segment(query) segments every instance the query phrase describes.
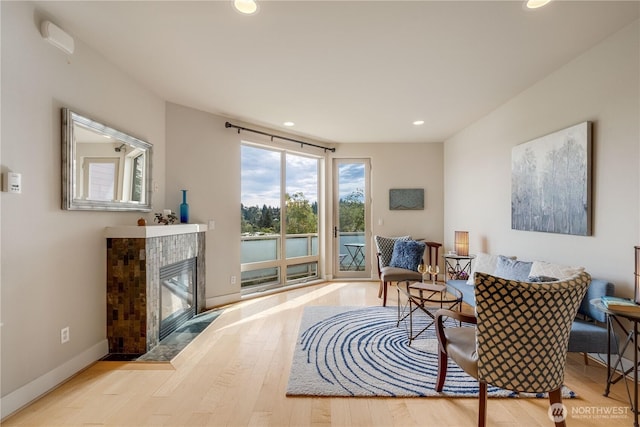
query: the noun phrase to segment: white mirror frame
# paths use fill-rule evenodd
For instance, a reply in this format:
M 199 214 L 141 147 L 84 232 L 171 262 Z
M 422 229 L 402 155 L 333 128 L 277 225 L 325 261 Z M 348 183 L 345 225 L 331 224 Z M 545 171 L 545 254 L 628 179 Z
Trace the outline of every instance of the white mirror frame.
M 62 108 L 62 209 L 67 210 L 121 211 L 138 211 L 147 212 L 151 211 L 151 202 L 152 190 L 151 186 L 152 166 L 152 145 L 144 141 L 76 113 L 66 108 Z M 74 125 L 79 125 L 94 132 L 114 139 L 126 145 L 145 152 L 144 161 L 144 194 L 145 198 L 143 202 L 125 201 L 107 201 L 82 199 L 76 197 L 77 177 L 77 169 L 80 159 L 76 158 L 77 150 L 75 141 L 74 130 Z

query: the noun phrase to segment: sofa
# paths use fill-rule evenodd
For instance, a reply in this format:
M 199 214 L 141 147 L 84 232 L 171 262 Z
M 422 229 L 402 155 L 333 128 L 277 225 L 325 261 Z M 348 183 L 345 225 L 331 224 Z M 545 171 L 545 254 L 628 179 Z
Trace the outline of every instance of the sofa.
M 585 270 L 581 267 L 565 266 L 542 261 L 524 261 L 511 257 L 479 253 L 474 260 L 470 276 L 468 280 L 447 280 L 447 284 L 456 288 L 462 293 L 463 302 L 475 308 L 475 291 L 473 281 L 475 272 L 479 271 L 503 278 L 524 281 L 542 282 L 564 279 Z M 572 325 L 569 340 L 568 352 L 583 352 L 587 363 L 586 353 L 607 353 L 607 340 L 606 315 L 590 304 L 590 300 L 607 295 L 614 295 L 615 285 L 604 279 L 593 278 L 578 310 L 578 314 Z M 616 351 L 615 337 L 611 337 L 611 347 L 612 353 Z

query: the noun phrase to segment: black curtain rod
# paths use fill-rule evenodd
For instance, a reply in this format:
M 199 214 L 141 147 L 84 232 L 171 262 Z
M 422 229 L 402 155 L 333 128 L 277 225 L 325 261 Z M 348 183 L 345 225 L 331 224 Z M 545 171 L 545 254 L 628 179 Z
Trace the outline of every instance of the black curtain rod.
M 326 152 L 327 151 L 335 152 L 336 149 L 317 145 L 310 143 L 293 139 L 291 138 L 275 135 L 264 132 L 235 125 L 229 122 L 225 122 L 225 128 L 236 128 L 239 134 L 241 130 L 255 133 L 271 137 L 272 142 L 273 138 L 277 138 L 288 141 L 301 144 L 302 145 L 306 145 L 321 149 L 322 149 Z

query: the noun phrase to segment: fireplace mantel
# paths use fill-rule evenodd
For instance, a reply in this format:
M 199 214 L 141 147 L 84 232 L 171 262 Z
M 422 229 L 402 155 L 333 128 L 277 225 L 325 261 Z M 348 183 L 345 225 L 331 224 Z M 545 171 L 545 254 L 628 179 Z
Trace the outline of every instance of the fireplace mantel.
M 148 238 L 184 234 L 203 232 L 207 231 L 207 224 L 176 224 L 174 225 L 162 225 L 140 226 L 124 226 L 106 227 L 105 230 L 104 237 L 109 238 Z

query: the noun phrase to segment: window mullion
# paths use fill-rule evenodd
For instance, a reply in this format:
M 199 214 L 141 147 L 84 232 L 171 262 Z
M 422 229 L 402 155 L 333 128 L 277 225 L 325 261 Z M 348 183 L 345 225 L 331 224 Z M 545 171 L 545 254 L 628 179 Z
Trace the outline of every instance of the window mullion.
M 286 190 L 287 192 L 286 183 L 286 152 L 282 150 L 280 160 L 281 171 L 280 176 L 281 181 L 280 188 L 280 232 L 281 236 L 280 255 L 281 284 L 287 284 L 287 275 L 286 273 L 287 269 L 286 234 L 287 230 L 286 221 L 287 210 L 286 203 Z

